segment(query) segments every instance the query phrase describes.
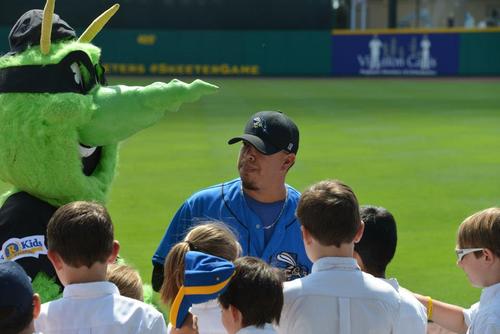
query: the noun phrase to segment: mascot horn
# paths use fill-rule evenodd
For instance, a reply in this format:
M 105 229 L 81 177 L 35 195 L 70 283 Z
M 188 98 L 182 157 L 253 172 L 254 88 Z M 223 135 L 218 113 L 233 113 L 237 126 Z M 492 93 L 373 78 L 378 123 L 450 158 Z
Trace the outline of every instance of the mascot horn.
M 118 143 L 139 131 L 154 124 L 162 118 L 166 111 L 176 111 L 182 103 L 195 101 L 203 95 L 214 92 L 218 87 L 198 80 L 188 84 L 173 79 L 170 83 L 157 82 L 144 87 L 107 86 L 100 60 L 100 49 L 90 43 L 120 6 L 114 5 L 95 20 L 77 40 L 74 29 L 54 13 L 54 0 L 47 0 L 44 10 L 31 10 L 22 15 L 9 34 L 10 52 L 0 58 L 0 178 L 14 187 L 5 195 L 0 212 L 0 260 L 14 260 L 21 264 L 33 280 L 34 288 L 41 294 L 44 301 L 52 299 L 60 292 L 55 273 L 47 257 L 45 234 L 47 223 L 57 207 L 78 200 L 105 202 L 115 172 Z

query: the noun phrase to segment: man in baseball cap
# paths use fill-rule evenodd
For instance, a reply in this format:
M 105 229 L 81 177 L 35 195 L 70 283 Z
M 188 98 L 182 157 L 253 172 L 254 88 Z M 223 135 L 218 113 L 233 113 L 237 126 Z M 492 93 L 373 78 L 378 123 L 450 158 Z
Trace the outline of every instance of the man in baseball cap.
M 299 142 L 299 132 L 297 127 L 293 121 L 284 114 L 280 112 L 270 111 L 263 111 L 254 114 L 246 124 L 243 135 L 230 139 L 227 144 L 233 144 L 242 141 L 246 141 L 252 145 L 262 153 L 266 155 L 271 155 L 281 151 L 297 154 Z
M 163 281 L 163 266 L 166 256 L 174 244 L 180 241 L 189 229 L 200 222 L 209 219 L 223 222 L 236 232 L 243 251 L 242 256 L 248 255 L 260 258 L 273 266 L 283 270 L 288 281 L 309 274 L 312 265 L 305 252 L 301 235 L 300 226 L 295 217 L 295 210 L 301 193 L 285 183 L 288 171 L 294 165 L 299 146 L 299 131 L 297 126 L 286 114 L 276 111 L 261 111 L 251 116 L 244 128 L 243 134 L 229 139 L 228 144 L 242 142 L 237 165 L 240 178 L 213 186 L 195 193 L 182 205 L 173 218 L 153 258 L 154 269 L 152 278 L 153 288 L 158 291 Z
M 21 333 L 34 333 L 34 324 L 33 320 L 38 317 L 40 312 L 41 302 L 38 294 L 33 293 L 31 282 L 29 277 L 20 265 L 13 261 L 4 261 L 0 263 L 0 333 L 8 334 Z

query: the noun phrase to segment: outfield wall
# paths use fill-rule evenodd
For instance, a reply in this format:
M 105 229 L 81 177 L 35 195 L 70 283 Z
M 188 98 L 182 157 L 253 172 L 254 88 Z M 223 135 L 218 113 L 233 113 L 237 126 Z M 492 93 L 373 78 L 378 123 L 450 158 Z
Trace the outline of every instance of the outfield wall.
M 332 76 L 496 76 L 500 75 L 500 29 L 496 28 L 489 29 L 438 29 L 432 30 L 416 29 L 379 29 L 360 31 L 338 30 L 332 32 Z
M 463 29 L 421 30 L 406 29 L 353 31 L 299 30 L 160 30 L 118 29 L 108 28 L 98 35 L 93 43 L 104 48 L 102 59 L 108 74 L 121 75 L 166 75 L 175 76 L 190 75 L 241 76 L 246 77 L 263 76 L 500 76 L 500 29 L 467 30 Z M 0 53 L 8 51 L 7 36 L 10 28 L 0 26 L 0 36 L 5 36 L 0 46 Z

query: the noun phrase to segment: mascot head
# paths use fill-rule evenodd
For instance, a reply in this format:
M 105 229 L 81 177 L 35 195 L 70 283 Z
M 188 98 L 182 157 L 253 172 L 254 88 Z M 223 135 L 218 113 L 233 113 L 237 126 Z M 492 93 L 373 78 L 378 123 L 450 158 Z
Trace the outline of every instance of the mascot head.
M 174 79 L 169 83 L 157 82 L 144 87 L 116 86 L 107 86 L 103 68 L 100 63 L 100 49 L 90 43 L 120 6 L 114 5 L 95 20 L 78 39 L 73 29 L 54 12 L 54 0 L 48 0 L 44 10 L 32 10 L 22 15 L 9 34 L 10 52 L 0 58 L 0 179 L 15 186 L 13 191 L 24 191 L 55 206 L 59 206 L 75 200 L 92 200 L 104 203 L 114 175 L 117 158 L 117 146 L 120 141 L 145 128 L 154 124 L 163 117 L 165 111 L 176 111 L 182 103 L 195 101 L 203 95 L 215 91 L 217 87 L 199 80 L 189 84 Z

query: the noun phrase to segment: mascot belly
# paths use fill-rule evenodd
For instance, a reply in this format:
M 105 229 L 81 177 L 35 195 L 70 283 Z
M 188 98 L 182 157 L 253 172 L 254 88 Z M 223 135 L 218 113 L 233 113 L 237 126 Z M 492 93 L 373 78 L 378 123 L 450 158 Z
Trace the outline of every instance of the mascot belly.
M 95 20 L 78 39 L 73 29 L 54 12 L 55 0 L 47 0 L 44 10 L 32 10 L 22 15 L 9 34 L 10 52 L 0 58 L 0 178 L 14 187 L 5 195 L 0 212 L 0 260 L 13 260 L 21 264 L 33 280 L 35 290 L 41 293 L 43 301 L 52 300 L 59 292 L 57 277 L 47 257 L 46 227 L 54 211 L 60 206 L 76 200 L 96 201 L 104 204 L 115 172 L 119 142 L 159 121 L 167 111 L 176 111 L 182 103 L 195 101 L 202 96 L 214 92 L 218 87 L 197 79 L 189 85 L 176 79 L 168 83 L 156 82 L 147 86 L 107 86 L 103 68 L 100 63 L 100 49 L 90 42 L 118 9 L 118 5 L 114 5 Z

